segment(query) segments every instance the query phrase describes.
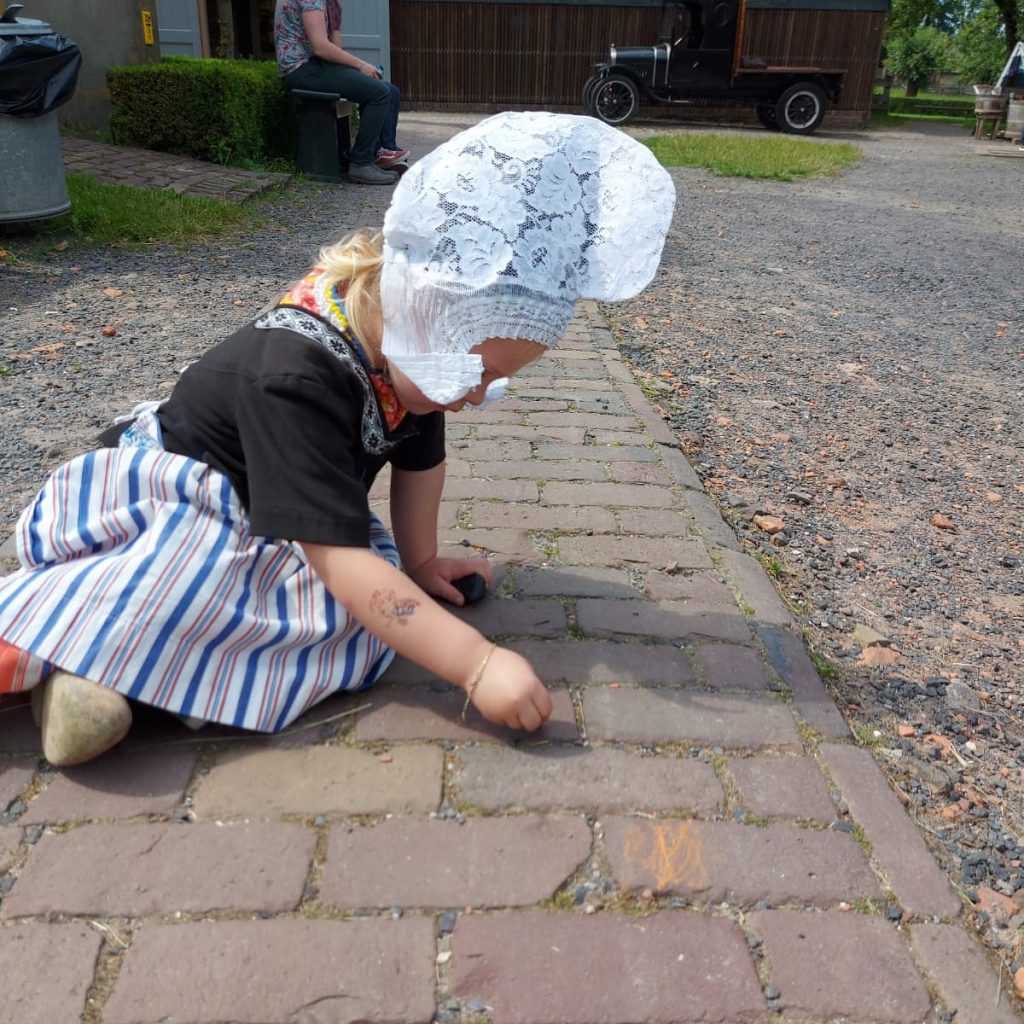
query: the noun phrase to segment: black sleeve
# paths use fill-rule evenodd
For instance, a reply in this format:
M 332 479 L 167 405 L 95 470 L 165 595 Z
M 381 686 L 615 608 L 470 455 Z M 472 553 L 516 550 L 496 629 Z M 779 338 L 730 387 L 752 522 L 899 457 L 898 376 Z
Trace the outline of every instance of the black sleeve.
M 335 381 L 329 387 L 298 375 L 280 374 L 259 378 L 240 391 L 236 419 L 248 473 L 249 512 L 253 534 L 328 545 L 370 547 L 370 515 L 362 468 L 360 426 L 362 394 L 355 394 L 356 382 L 349 380 L 347 390 Z
M 389 460 L 394 467 L 409 471 L 423 471 L 433 468 L 445 460 L 445 420 L 443 412 L 434 412 L 417 418 L 418 433 L 397 446 L 391 454 Z

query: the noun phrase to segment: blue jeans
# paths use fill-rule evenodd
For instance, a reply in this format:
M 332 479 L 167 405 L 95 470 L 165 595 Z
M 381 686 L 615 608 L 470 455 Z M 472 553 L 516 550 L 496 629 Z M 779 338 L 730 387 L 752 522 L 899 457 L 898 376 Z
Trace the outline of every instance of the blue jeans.
M 286 88 L 335 93 L 359 105 L 360 112 L 359 130 L 350 153 L 350 162 L 357 165 L 373 163 L 387 122 L 393 121 L 390 130 L 393 141 L 398 114 L 398 104 L 391 84 L 364 74 L 352 67 L 324 61 L 314 57 L 286 76 L 283 80 Z
M 396 137 L 401 95 L 399 87 L 391 82 L 386 82 L 391 92 L 390 103 L 390 108 L 380 131 L 378 148 L 394 150 L 399 149 Z

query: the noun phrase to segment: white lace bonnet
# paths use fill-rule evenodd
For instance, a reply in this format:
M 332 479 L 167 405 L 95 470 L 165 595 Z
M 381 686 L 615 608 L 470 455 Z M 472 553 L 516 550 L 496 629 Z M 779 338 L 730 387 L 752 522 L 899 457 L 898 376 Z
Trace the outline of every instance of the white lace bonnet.
M 442 404 L 455 401 L 480 384 L 483 360 L 468 350 L 489 337 L 525 338 L 551 347 L 563 336 L 578 297 L 610 301 L 634 297 L 649 283 L 658 266 L 676 197 L 671 178 L 645 146 L 593 118 L 553 113 L 527 112 L 497 114 L 462 132 L 413 165 L 397 185 L 384 221 L 384 264 L 382 272 L 383 354 L 432 400 Z

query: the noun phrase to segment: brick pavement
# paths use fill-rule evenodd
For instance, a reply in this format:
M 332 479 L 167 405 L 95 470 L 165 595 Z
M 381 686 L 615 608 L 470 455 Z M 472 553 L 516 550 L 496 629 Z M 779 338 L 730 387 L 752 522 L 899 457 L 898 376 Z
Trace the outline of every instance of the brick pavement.
M 463 616 L 532 659 L 553 690 L 555 714 L 539 735 L 515 737 L 473 715 L 461 723 L 459 694 L 401 659 L 372 692 L 330 699 L 282 738 L 253 738 L 213 729 L 195 734 L 156 716 L 143 717 L 121 749 L 96 762 L 58 774 L 42 762 L 27 707 L 8 702 L 0 714 L 0 1022 L 323 1024 L 327 1022 L 554 1024 L 649 1022 L 932 1024 L 1012 1024 L 1017 1018 L 990 960 L 961 922 L 961 903 L 867 750 L 858 748 L 816 672 L 790 615 L 756 561 L 744 552 L 622 364 L 595 306 L 586 303 L 563 345 L 526 374 L 505 404 L 452 419 L 451 469 L 442 518 L 445 546 L 486 550 L 501 567 L 496 592 Z
M 183 156 L 130 147 L 109 145 L 92 140 L 62 136 L 62 149 L 66 172 L 86 175 L 111 184 L 166 190 L 193 196 L 217 198 L 237 202 L 256 196 L 276 185 L 284 184 L 291 178 L 290 174 L 265 171 L 252 171 L 210 163 Z

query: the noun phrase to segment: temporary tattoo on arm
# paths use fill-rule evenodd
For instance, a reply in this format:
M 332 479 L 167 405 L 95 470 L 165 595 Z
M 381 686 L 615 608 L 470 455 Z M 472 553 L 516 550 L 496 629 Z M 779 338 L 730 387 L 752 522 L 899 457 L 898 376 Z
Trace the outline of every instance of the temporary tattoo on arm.
M 386 618 L 394 620 L 401 626 L 405 626 L 420 603 L 417 599 L 400 597 L 392 590 L 383 591 L 379 590 L 372 594 L 370 604 L 371 609 Z

